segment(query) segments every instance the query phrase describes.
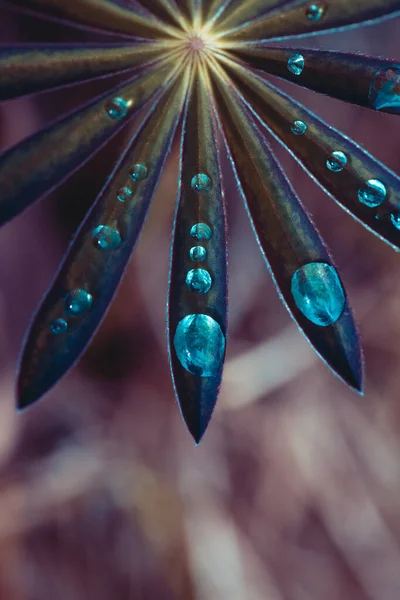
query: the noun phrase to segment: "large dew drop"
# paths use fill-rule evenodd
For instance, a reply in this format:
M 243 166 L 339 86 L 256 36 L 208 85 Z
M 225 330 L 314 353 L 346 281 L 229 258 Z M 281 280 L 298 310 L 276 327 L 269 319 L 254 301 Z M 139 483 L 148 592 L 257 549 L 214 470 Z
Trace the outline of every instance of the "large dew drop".
M 192 314 L 187 316 L 179 322 L 174 338 L 174 346 L 177 357 L 182 365 L 188 372 L 201 377 L 212 377 L 218 375 L 224 355 L 225 349 L 225 338 L 220 326 L 212 317 L 204 314 Z
M 391 113 L 400 114 L 400 69 L 395 66 L 381 70 L 377 73 L 372 82 L 370 87 L 369 98 L 370 106 L 376 110 L 384 110 Z
M 290 72 L 295 75 L 298 76 L 302 73 L 303 70 L 305 65 L 305 61 L 303 55 L 297 53 L 290 56 L 287 63 L 287 67 L 289 71 Z
M 318 263 L 316 262 L 307 264 L 297 270 L 293 275 L 291 289 L 294 300 L 300 311 L 313 323 L 320 326 L 328 326 L 333 324 L 338 320 L 342 313 L 346 302 L 344 291 L 335 268 L 325 263 Z
M 101 225 L 93 230 L 92 235 L 93 242 L 96 248 L 103 251 L 111 251 L 116 249 L 121 243 L 121 236 L 117 230 L 109 226 Z

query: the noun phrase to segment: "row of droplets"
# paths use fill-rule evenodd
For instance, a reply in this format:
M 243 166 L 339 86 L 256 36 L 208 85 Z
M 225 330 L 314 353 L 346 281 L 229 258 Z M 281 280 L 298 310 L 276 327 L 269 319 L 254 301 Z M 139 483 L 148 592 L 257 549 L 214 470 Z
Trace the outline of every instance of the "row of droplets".
M 177 357 L 184 369 L 194 375 L 202 377 L 212 377 L 218 375 L 225 351 L 225 337 L 218 322 L 209 315 L 205 314 L 188 314 L 178 323 L 174 337 L 174 346 Z M 202 294 L 208 293 L 212 286 L 212 278 L 208 270 L 204 268 L 197 267 L 189 270 L 186 276 L 186 284 L 189 290 L 195 293 Z M 206 223 L 200 222 L 193 225 L 190 230 L 190 236 L 203 244 L 211 240 L 213 235 L 212 229 Z M 205 173 L 197 173 L 191 180 L 191 189 L 200 194 L 208 194 L 212 188 L 211 178 Z M 205 246 L 199 244 L 190 248 L 189 256 L 192 261 L 202 264 L 207 258 L 207 250 Z
M 69 292 L 64 299 L 64 312 L 66 317 L 79 317 L 84 315 L 91 309 L 93 302 L 93 297 L 87 290 L 81 289 L 74 289 Z M 101 251 L 111 252 L 115 250 L 120 246 L 122 239 L 119 231 L 114 227 L 107 225 L 101 224 L 94 228 L 91 235 L 94 246 Z M 147 178 L 148 172 L 146 165 L 139 163 L 132 165 L 129 171 L 130 180 L 134 183 L 141 181 Z M 64 333 L 68 330 L 68 323 L 66 318 L 56 318 L 50 325 L 51 331 L 56 335 Z M 119 202 L 123 203 L 131 198 L 133 194 L 133 190 L 130 183 L 118 190 L 116 197 Z

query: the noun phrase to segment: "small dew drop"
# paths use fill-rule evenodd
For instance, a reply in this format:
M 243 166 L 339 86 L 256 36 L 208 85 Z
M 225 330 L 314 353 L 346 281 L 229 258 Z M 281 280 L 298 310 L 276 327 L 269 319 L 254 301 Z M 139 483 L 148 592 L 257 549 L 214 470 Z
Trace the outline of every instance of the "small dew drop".
M 127 115 L 129 111 L 130 103 L 121 97 L 115 97 L 108 102 L 107 102 L 105 107 L 108 115 L 112 118 L 116 120 L 123 120 Z
M 210 290 L 212 286 L 212 279 L 210 274 L 206 269 L 197 268 L 189 271 L 186 277 L 186 284 L 190 291 L 201 294 L 206 294 Z
M 60 318 L 56 319 L 50 324 L 50 328 L 53 334 L 58 335 L 66 332 L 68 328 L 68 324 L 66 323 L 68 322 L 63 319 Z
M 334 151 L 331 155 L 326 162 L 326 165 L 329 170 L 333 172 L 342 172 L 348 161 L 347 156 L 341 151 Z
M 133 192 L 130 188 L 125 186 L 125 187 L 120 188 L 118 192 L 117 193 L 117 200 L 121 202 L 124 202 L 128 200 L 132 197 Z
M 304 122 L 300 120 L 295 120 L 291 127 L 291 130 L 293 134 L 299 136 L 304 134 L 307 130 L 307 126 Z
M 139 181 L 145 180 L 148 174 L 148 170 L 146 166 L 143 164 L 136 164 L 131 167 L 129 174 L 130 172 L 130 177 L 134 182 Z
M 207 255 L 207 253 L 206 249 L 202 246 L 195 246 L 190 249 L 190 259 L 193 261 L 198 262 L 202 262 L 206 259 Z
M 291 290 L 296 305 L 308 320 L 319 326 L 328 326 L 333 324 L 338 320 L 342 313 L 346 302 L 343 288 L 338 275 L 334 267 L 325 263 L 314 262 L 306 264 L 295 272 L 292 279 Z
M 118 231 L 110 226 L 101 225 L 93 230 L 92 235 L 93 242 L 96 248 L 100 250 L 109 251 L 115 250 L 119 246 L 121 242 L 121 237 Z
M 302 73 L 303 69 L 304 69 L 305 63 L 303 55 L 297 53 L 290 56 L 287 63 L 287 67 L 290 72 L 295 75 L 298 76 Z
M 204 223 L 198 223 L 194 225 L 193 225 L 190 231 L 190 236 L 200 241 L 210 240 L 212 236 L 212 231 L 210 227 L 206 224 Z
M 209 192 L 212 188 L 212 183 L 210 178 L 207 174 L 203 173 L 199 173 L 194 176 L 191 181 L 191 186 L 194 191 L 198 193 L 202 193 Z
M 174 346 L 177 357 L 181 364 L 188 372 L 201 377 L 213 377 L 219 374 L 224 356 L 225 348 L 225 337 L 219 324 L 210 316 L 203 314 L 190 314 L 180 321 L 177 327 L 174 338 Z
M 80 316 L 84 314 L 89 311 L 92 305 L 93 299 L 91 295 L 86 291 L 82 289 L 75 289 L 68 293 L 64 301 L 64 309 L 66 314 L 73 316 Z
M 376 179 L 371 179 L 366 182 L 364 186 L 358 190 L 358 198 L 361 203 L 369 207 L 373 208 L 381 205 L 386 198 L 387 194 L 386 186 L 380 181 Z
M 396 213 L 398 214 L 392 214 L 390 215 L 391 221 L 393 225 L 396 229 L 400 230 L 400 213 Z
M 369 100 L 370 106 L 376 110 L 384 110 L 391 113 L 400 114 L 400 68 L 395 66 L 380 70 L 373 79 L 370 87 L 369 96 Z
M 319 21 L 324 15 L 325 11 L 325 7 L 320 3 L 312 3 L 314 4 L 310 4 L 306 10 L 306 17 L 311 21 Z

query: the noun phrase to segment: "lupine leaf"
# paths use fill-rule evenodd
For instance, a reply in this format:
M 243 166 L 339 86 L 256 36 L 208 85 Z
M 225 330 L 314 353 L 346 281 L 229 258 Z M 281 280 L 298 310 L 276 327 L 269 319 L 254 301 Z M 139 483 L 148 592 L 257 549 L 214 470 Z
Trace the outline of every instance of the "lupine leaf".
M 321 12 L 317 14 L 317 18 L 313 18 L 310 9 L 311 3 L 307 0 L 295 0 L 284 5 L 272 13 L 244 24 L 230 31 L 224 31 L 228 45 L 233 41 L 238 42 L 253 42 L 272 39 L 281 39 L 296 36 L 314 34 L 318 32 L 328 31 L 338 28 L 350 27 L 356 24 L 398 15 L 400 10 L 400 0 L 348 0 L 329 0 L 313 4 L 321 8 Z
M 196 442 L 200 441 L 208 424 L 215 405 L 221 380 L 225 350 L 227 307 L 227 273 L 226 218 L 214 120 L 209 109 L 210 94 L 205 73 L 203 69 L 201 75 L 195 77 L 186 112 L 181 153 L 180 191 L 174 229 L 169 293 L 168 328 L 171 367 L 176 394 L 185 421 Z M 193 339 L 197 334 L 197 343 L 193 349 Z M 200 228 L 209 228 L 209 235 Z M 194 284 L 190 283 L 192 274 Z
M 0 190 L 0 225 L 12 219 L 38 199 L 53 189 L 82 165 L 123 127 L 130 118 L 137 114 L 146 101 L 159 91 L 177 67 L 167 61 L 162 65 L 153 66 L 144 76 L 136 76 L 129 81 L 98 97 L 93 101 L 29 137 L 0 155 L 0 178 L 2 182 Z M 110 117 L 107 109 L 116 97 L 127 100 L 126 117 L 119 119 Z
M 157 58 L 170 49 L 161 43 L 148 44 L 126 45 L 104 44 L 99 46 L 65 45 L 30 45 L 7 47 L 0 47 L 0 100 L 5 100 L 25 95 L 87 80 L 138 66 L 142 66 Z
M 219 68 L 213 74 L 215 93 L 224 110 L 219 112 L 227 143 L 261 249 L 270 268 L 279 291 L 288 309 L 315 349 L 327 363 L 344 381 L 357 390 L 362 389 L 362 359 L 356 326 L 343 288 L 339 289 L 340 297 L 336 296 L 334 288 L 327 293 L 332 293 L 332 305 L 339 301 L 339 313 L 326 327 L 313 322 L 305 316 L 294 299 L 293 289 L 295 274 L 307 265 L 324 265 L 332 268 L 332 260 L 322 240 L 284 174 L 262 132 L 244 103 Z M 317 266 L 315 285 L 319 285 L 319 275 Z M 310 276 L 310 286 L 314 282 Z M 309 301 L 312 309 L 312 297 Z
M 45 16 L 52 16 L 76 24 L 139 38 L 160 39 L 177 36 L 180 31 L 155 21 L 150 21 L 130 10 L 117 5 L 109 0 L 7 0 L 9 4 L 25 9 L 36 11 Z
M 89 214 L 81 226 L 54 282 L 46 296 L 35 318 L 26 342 L 20 365 L 18 389 L 18 407 L 23 408 L 33 403 L 59 380 L 78 358 L 101 321 L 114 294 L 139 235 L 152 198 L 159 181 L 177 126 L 187 89 L 187 76 L 182 76 L 170 86 L 169 94 L 164 93 L 157 106 L 150 106 L 149 113 L 142 126 L 116 167 L 112 175 Z M 135 180 L 132 184 L 131 170 L 134 165 Z M 122 200 L 121 189 L 125 190 L 124 202 Z M 75 291 L 73 299 L 68 295 Z M 131 194 L 127 194 L 126 189 L 131 189 Z
M 254 45 L 241 45 L 237 49 L 231 48 L 231 54 L 255 68 L 272 75 L 276 75 L 304 87 L 351 103 L 385 112 L 400 113 L 400 63 L 386 59 L 374 58 L 357 54 L 352 54 L 328 51 Z M 300 65 L 304 63 L 304 68 L 296 67 L 296 61 L 301 61 Z

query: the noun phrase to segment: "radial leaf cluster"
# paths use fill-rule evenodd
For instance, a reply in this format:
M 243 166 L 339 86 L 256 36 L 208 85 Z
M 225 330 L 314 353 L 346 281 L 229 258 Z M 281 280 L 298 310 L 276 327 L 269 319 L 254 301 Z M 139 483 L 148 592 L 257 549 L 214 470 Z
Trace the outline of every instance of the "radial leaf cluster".
M 400 114 L 400 64 L 387 59 L 274 44 L 279 41 L 396 17 L 400 11 L 400 0 L 329 0 L 322 2 L 269 0 L 88 0 L 12 0 L 10 6 L 106 34 L 103 44 L 34 44 L 0 48 L 0 101 L 4 101 L 117 73 L 124 74 L 122 82 L 0 154 L 0 222 L 6 223 L 68 178 L 135 117 L 142 116 L 126 148 L 79 229 L 33 321 L 23 349 L 18 376 L 18 406 L 23 409 L 44 395 L 74 364 L 102 321 L 135 247 L 174 140 L 180 142 L 180 164 L 176 213 L 174 222 L 168 295 L 167 332 L 171 370 L 177 399 L 191 435 L 199 442 L 211 418 L 221 381 L 227 340 L 227 221 L 220 155 L 226 152 L 261 249 L 281 297 L 293 318 L 320 356 L 345 383 L 362 393 L 363 364 L 357 329 L 343 284 L 323 241 L 273 153 L 269 141 L 271 133 L 338 204 L 395 249 L 400 249 L 400 178 L 355 143 L 272 84 L 266 75 L 282 78 L 319 93 L 377 111 Z

